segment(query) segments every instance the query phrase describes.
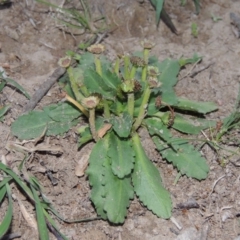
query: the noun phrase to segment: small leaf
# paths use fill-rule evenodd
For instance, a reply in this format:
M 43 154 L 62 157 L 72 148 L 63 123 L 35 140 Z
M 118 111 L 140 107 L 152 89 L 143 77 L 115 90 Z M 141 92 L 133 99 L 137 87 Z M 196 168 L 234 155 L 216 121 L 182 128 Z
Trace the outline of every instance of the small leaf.
M 112 169 L 110 164 L 110 160 L 106 161 L 104 165 L 105 169 L 105 173 L 106 185 L 105 184 L 106 194 L 104 208 L 104 209 L 107 213 L 108 220 L 113 223 L 117 224 L 119 223 L 123 223 L 127 214 L 127 207 L 128 207 L 130 203 L 130 199 L 132 199 L 134 195 L 133 186 L 132 188 L 131 182 L 131 178 L 127 177 L 120 179 L 112 173 Z
M 199 57 L 197 53 L 194 53 L 192 57 L 193 58 L 183 58 L 183 57 L 179 59 L 179 65 L 182 67 L 186 65 L 191 63 L 195 63 L 201 60 L 202 58 L 200 55 Z
M 178 146 L 174 148 L 178 148 L 178 151 L 174 151 L 174 150 L 170 148 L 166 149 L 162 149 L 162 144 L 158 137 L 154 137 L 152 138 L 157 148 L 161 153 L 163 157 L 167 159 L 167 161 L 172 163 L 181 173 L 181 174 L 185 174 L 189 177 L 195 178 L 199 180 L 205 179 L 206 178 L 209 171 L 209 168 L 206 161 L 203 157 L 201 157 L 200 153 L 193 148 L 193 146 L 187 143 L 183 144 L 179 144 L 181 142 L 178 142 Z M 178 140 L 179 139 L 173 139 L 173 143 L 172 144 Z
M 98 214 L 99 215 L 104 219 L 106 219 L 106 212 L 104 211 L 105 199 L 106 192 L 104 184 L 105 184 L 105 179 L 104 175 L 105 171 L 105 167 L 103 165 L 107 158 L 108 158 L 107 154 L 108 154 L 108 144 L 109 139 L 108 135 L 101 139 L 97 142 L 93 148 L 89 158 L 89 166 L 86 172 L 88 176 L 90 185 L 92 186 L 91 195 L 91 199 L 94 204 L 95 207 Z
M 119 178 L 124 178 L 125 176 L 130 174 L 132 169 L 133 169 L 134 163 L 134 159 L 133 152 L 130 141 L 129 140 L 121 139 L 116 135 L 115 135 L 113 131 L 110 135 L 110 147 L 108 153 L 109 158 L 110 156 L 111 162 L 111 166 L 113 174 L 117 176 Z
M 174 106 L 174 107 L 178 108 L 182 110 L 192 111 L 204 114 L 217 110 L 218 108 L 215 103 L 211 102 L 198 102 L 186 99 L 180 98 L 178 98 L 178 104 Z
M 110 118 L 110 123 L 114 124 L 113 125 L 113 128 L 116 133 L 117 133 L 119 137 L 123 137 L 124 138 L 128 137 L 131 131 L 132 125 L 132 118 L 128 112 L 124 112 L 121 116 L 114 116 L 111 120 Z
M 135 163 L 134 171 L 132 176 L 133 186 L 134 184 L 134 189 L 141 202 L 149 209 L 153 211 L 157 216 L 167 219 L 171 216 L 171 211 L 172 207 L 170 195 L 168 191 L 163 187 L 159 172 L 153 164 L 147 157 L 141 145 L 140 140 L 137 134 L 132 137 L 133 141 L 133 146 L 135 153 L 136 158 Z

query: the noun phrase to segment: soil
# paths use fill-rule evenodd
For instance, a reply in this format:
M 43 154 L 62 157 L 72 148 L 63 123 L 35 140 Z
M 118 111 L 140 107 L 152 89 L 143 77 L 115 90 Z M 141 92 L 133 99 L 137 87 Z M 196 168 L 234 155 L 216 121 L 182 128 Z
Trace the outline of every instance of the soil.
M 112 59 L 119 53 L 141 50 L 140 42 L 145 39 L 157 43 L 152 53 L 160 59 L 170 58 L 191 57 L 195 52 L 204 57 L 203 61 L 194 67 L 190 65 L 181 71 L 176 89 L 177 95 L 198 101 L 213 101 L 220 107 L 218 111 L 207 115 L 208 119 L 221 119 L 230 114 L 234 107 L 238 92 L 240 75 L 240 39 L 233 33 L 229 15 L 231 11 L 240 15 L 240 0 L 202 0 L 200 14 L 196 16 L 193 1 L 188 0 L 185 6 L 180 6 L 180 1 L 167 0 L 165 6 L 173 21 L 178 31 L 178 35 L 174 34 L 161 22 L 157 30 L 155 23 L 155 12 L 149 1 L 145 0 L 88 1 L 93 17 L 99 17 L 102 13 L 106 18 L 106 22 L 112 29 L 101 41 L 106 47 L 106 55 Z M 159 168 L 166 188 L 170 191 L 174 207 L 171 220 L 164 220 L 157 217 L 140 204 L 136 199 L 131 203 L 125 223 L 121 225 L 114 225 L 102 220 L 71 224 L 60 222 L 58 224 L 62 232 L 70 239 L 78 240 L 107 239 L 126 239 L 130 240 L 139 239 L 165 239 L 172 240 L 189 239 L 193 240 L 236 239 L 240 234 L 240 199 L 239 195 L 240 191 L 239 164 L 232 164 L 231 156 L 224 151 L 217 154 L 207 144 L 200 153 L 206 158 L 211 170 L 206 180 L 199 181 L 182 176 L 175 185 L 173 184 L 177 175 L 177 171 L 160 157 L 146 132 L 141 131 L 142 140 L 149 156 Z M 1 8 L 0 13 L 0 63 L 8 76 L 16 81 L 32 95 L 58 66 L 57 63 L 60 57 L 64 56 L 67 50 L 76 51 L 78 44 L 91 37 L 90 33 L 77 33 L 67 29 L 60 28 L 54 17 L 55 10 L 47 6 L 31 0 L 14 0 L 10 6 Z M 43 153 L 35 153 L 27 166 L 29 172 L 37 177 L 44 188 L 44 192 L 59 212 L 67 219 L 79 219 L 97 216 L 89 198 L 90 194 L 90 189 L 86 176 L 80 178 L 75 175 L 75 169 L 78 161 L 92 146 L 88 145 L 79 151 L 77 147 L 77 135 L 74 128 L 63 136 L 45 138 L 44 142 L 52 146 L 61 146 L 64 154 L 58 155 Z M 23 159 L 19 152 L 10 152 L 5 148 L 8 141 L 18 141 L 10 132 L 11 123 L 20 115 L 27 101 L 25 97 L 13 88 L 8 86 L 0 94 L 1 105 L 11 103 L 11 107 L 0 126 L 0 154 L 5 157 L 7 162 L 15 166 Z M 14 201 L 14 216 L 10 232 L 19 234 L 19 239 L 38 239 L 38 234 L 22 216 L 18 202 Z M 61 100 L 60 89 L 56 83 L 40 102 L 36 109 Z M 12 186 L 13 192 L 23 203 L 30 214 L 34 215 L 34 208 L 16 188 Z M 42 161 L 47 169 L 52 170 L 54 176 L 59 182 L 54 187 L 42 169 Z M 178 204 L 183 204 L 189 201 L 197 202 L 199 208 L 185 209 L 178 208 Z M 194 21 L 198 25 L 199 32 L 196 38 L 191 35 L 191 25 Z M 0 221 L 4 217 L 7 201 L 1 204 Z M 212 65 L 190 78 L 191 73 L 199 68 L 210 65 Z M 70 7 L 80 7 L 79 1 L 73 1 L 63 6 Z M 220 21 L 214 22 L 210 15 L 221 17 Z M 50 1 L 59 5 L 63 2 L 56 1 Z M 235 138 L 239 138 L 239 133 L 235 131 Z M 235 152 L 239 149 L 231 147 Z M 27 147 L 32 147 L 29 142 Z M 50 239 L 55 239 L 52 234 Z

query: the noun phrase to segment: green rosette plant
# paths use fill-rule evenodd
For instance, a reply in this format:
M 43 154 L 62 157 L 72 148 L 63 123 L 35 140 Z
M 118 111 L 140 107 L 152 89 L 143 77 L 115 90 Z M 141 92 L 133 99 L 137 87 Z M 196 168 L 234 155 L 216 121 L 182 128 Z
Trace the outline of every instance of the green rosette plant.
M 88 124 L 79 128 L 79 148 L 93 140 L 95 144 L 89 157 L 89 164 L 86 171 L 91 188 L 91 198 L 97 213 L 101 218 L 116 224 L 124 223 L 131 200 L 136 195 L 141 203 L 159 217 L 166 219 L 170 218 L 172 209 L 170 193 L 165 189 L 158 169 L 145 153 L 139 134 L 139 128 L 146 128 L 163 159 L 173 164 L 182 175 L 201 180 L 206 178 L 209 170 L 206 160 L 189 142 L 186 138 L 174 137 L 173 133 L 177 131 L 183 134 L 198 134 L 201 130 L 214 126 L 215 122 L 211 122 L 204 119 L 204 115 L 217 109 L 216 104 L 209 102 L 196 102 L 181 98 L 176 95 L 174 89 L 180 69 L 187 64 L 199 61 L 200 57 L 195 54 L 192 58 L 179 60 L 167 59 L 161 62 L 155 57 L 149 55 L 154 44 L 143 42 L 143 51 L 129 55 L 118 56 L 114 63 L 103 57 L 104 47 L 99 44 L 90 46 L 87 52 L 80 55 L 72 53 L 71 57 L 76 60 L 76 64 L 67 68 L 68 75 L 59 80 L 67 93 L 66 97 L 69 103 L 65 103 L 64 109 L 68 110 L 68 114 L 58 117 L 58 111 L 54 114 L 55 109 L 63 109 L 63 106 L 46 107 L 42 113 L 47 114 L 45 126 L 42 119 L 41 124 L 42 130 L 47 124 L 50 128 L 56 118 L 59 125 L 63 124 L 70 127 L 76 123 L 79 116 L 78 111 L 87 120 Z M 12 127 L 12 132 L 20 138 L 26 138 L 27 134 L 23 135 L 24 129 L 21 118 L 25 118 L 29 115 L 24 115 L 15 121 Z M 49 128 L 46 132 L 47 136 L 54 132 Z M 70 119 L 66 125 L 66 118 Z M 191 119 L 187 116 L 193 114 Z M 38 133 L 42 131 L 38 127 Z M 75 109 L 71 108 L 73 103 Z

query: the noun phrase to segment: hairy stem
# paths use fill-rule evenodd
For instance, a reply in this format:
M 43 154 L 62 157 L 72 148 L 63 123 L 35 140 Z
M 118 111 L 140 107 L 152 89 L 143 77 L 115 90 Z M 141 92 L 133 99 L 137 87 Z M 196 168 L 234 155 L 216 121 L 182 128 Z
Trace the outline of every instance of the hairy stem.
M 65 96 L 67 100 L 77 107 L 87 118 L 89 116 L 88 112 L 82 105 L 72 98 L 66 94 L 66 96 Z
M 98 138 L 97 131 L 96 133 L 95 120 L 95 108 L 91 109 L 89 111 L 89 123 L 91 132 L 94 140 L 97 142 Z
M 134 109 L 134 93 L 128 93 L 128 103 L 127 104 L 128 108 L 128 112 L 131 117 L 133 117 Z
M 151 92 L 150 88 L 147 86 L 145 90 L 144 90 L 142 103 L 141 104 L 138 116 L 133 126 L 133 131 L 136 131 L 140 126 L 145 116 L 145 111 L 148 105 L 148 103 Z

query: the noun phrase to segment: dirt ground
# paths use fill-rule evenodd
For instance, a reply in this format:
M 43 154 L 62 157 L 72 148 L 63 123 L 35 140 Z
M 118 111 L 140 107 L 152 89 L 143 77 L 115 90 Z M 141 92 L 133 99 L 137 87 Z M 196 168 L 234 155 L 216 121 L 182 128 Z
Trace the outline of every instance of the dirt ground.
M 200 101 L 214 101 L 219 107 L 219 111 L 207 115 L 208 119 L 221 119 L 231 113 L 237 96 L 240 76 L 240 41 L 233 32 L 229 17 L 230 11 L 240 15 L 240 0 L 209 0 L 201 1 L 202 7 L 199 15 L 194 14 L 195 9 L 192 1 L 188 0 L 184 7 L 180 7 L 180 1 L 167 0 L 165 5 L 173 20 L 179 34 L 175 35 L 162 23 L 157 31 L 155 25 L 155 13 L 148 0 L 97 0 L 89 3 L 94 16 L 106 15 L 107 23 L 115 29 L 101 40 L 106 47 L 107 56 L 113 59 L 117 53 L 132 52 L 141 49 L 140 43 L 144 38 L 156 43 L 153 53 L 161 60 L 168 58 L 190 57 L 196 52 L 203 57 L 203 61 L 194 68 L 189 65 L 181 72 L 176 89 L 177 95 Z M 160 240 L 165 239 L 170 240 L 239 239 L 240 233 L 240 176 L 238 164 L 233 164 L 229 157 L 226 152 L 222 152 L 218 155 L 207 146 L 202 149 L 202 153 L 206 158 L 211 169 L 208 178 L 202 182 L 182 176 L 175 186 L 173 183 L 177 175 L 177 171 L 159 156 L 147 134 L 142 131 L 142 140 L 149 156 L 159 168 L 166 187 L 171 193 L 174 208 L 171 221 L 158 218 L 138 203 L 137 198 L 131 203 L 126 221 L 123 225 L 115 226 L 100 220 L 73 224 L 59 223 L 60 230 L 70 239 L 91 240 L 95 239 Z M 54 18 L 53 13 L 48 7 L 30 0 L 13 0 L 11 7 L 0 9 L 0 65 L 4 68 L 8 76 L 16 81 L 21 85 L 32 95 L 47 78 L 57 66 L 58 59 L 63 56 L 67 50 L 76 50 L 78 44 L 90 36 L 86 33 L 78 33 L 60 29 Z M 80 158 L 92 145 L 88 145 L 78 152 L 77 145 L 77 135 L 74 129 L 62 136 L 45 139 L 49 144 L 61 146 L 65 152 L 59 156 L 47 154 L 36 154 L 28 166 L 29 171 L 36 176 L 44 187 L 45 193 L 59 212 L 67 219 L 78 219 L 96 216 L 94 208 L 89 199 L 90 194 L 88 181 L 86 177 L 78 178 L 74 173 L 77 162 Z M 10 133 L 10 125 L 21 113 L 27 99 L 11 87 L 6 87 L 0 95 L 1 104 L 12 104 L 4 120 L 0 125 L 0 154 L 6 156 L 7 161 L 19 163 L 21 156 L 16 153 L 9 153 L 5 147 L 7 141 L 18 141 Z M 14 217 L 10 233 L 19 233 L 21 239 L 38 239 L 37 232 L 32 229 L 24 219 L 21 213 L 17 202 L 14 202 Z M 36 108 L 40 109 L 51 103 L 55 103 L 61 100 L 59 87 L 56 83 Z M 46 175 L 38 170 L 40 166 L 40 162 L 44 162 L 45 166 L 53 171 L 53 176 L 58 179 L 58 184 L 53 186 Z M 189 201 L 196 201 L 200 208 L 188 209 L 180 209 L 176 206 Z M 14 193 L 21 199 L 29 212 L 34 215 L 33 206 L 13 187 Z M 196 22 L 199 29 L 198 37 L 194 38 L 191 34 L 191 22 Z M 192 71 L 210 64 L 210 66 L 193 77 L 188 76 Z M 7 201 L 1 204 L 0 220 L 4 217 Z M 220 21 L 214 22 L 210 15 L 221 17 Z M 79 4 L 78 0 L 65 6 Z M 64 1 L 54 0 L 59 5 Z M 236 132 L 235 136 L 236 140 L 240 134 Z

